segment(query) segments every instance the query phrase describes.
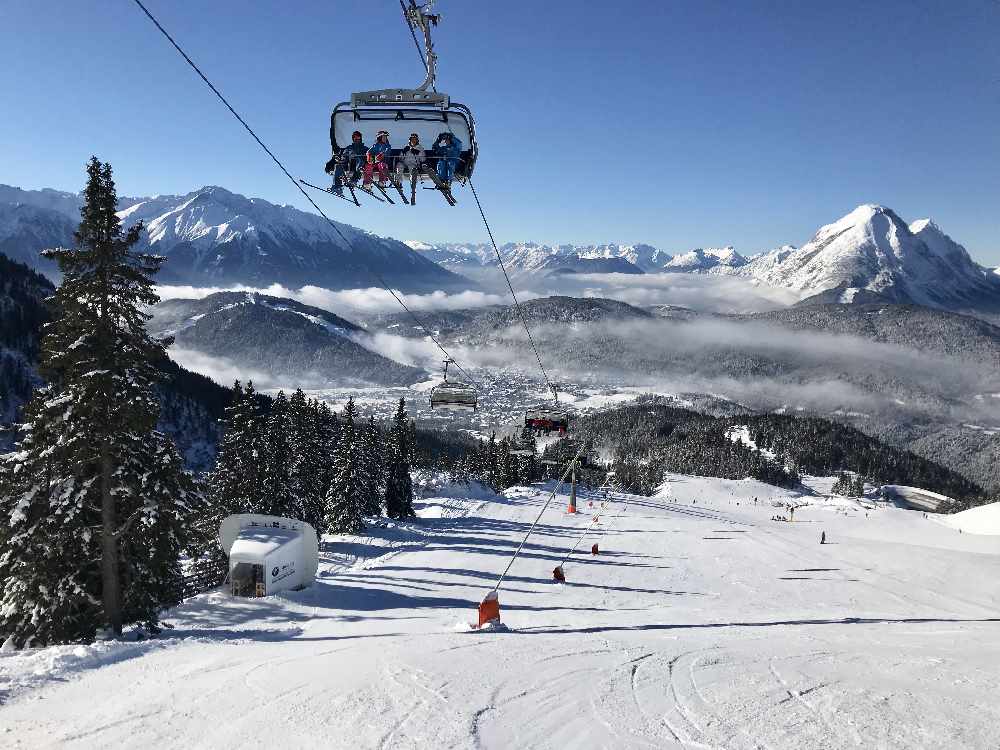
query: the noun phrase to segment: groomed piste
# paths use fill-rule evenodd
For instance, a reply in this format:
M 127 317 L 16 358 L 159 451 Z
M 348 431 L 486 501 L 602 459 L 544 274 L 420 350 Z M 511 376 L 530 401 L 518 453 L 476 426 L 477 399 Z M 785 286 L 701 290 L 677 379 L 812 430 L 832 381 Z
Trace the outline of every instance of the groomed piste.
M 918 512 L 889 507 L 867 510 L 854 500 L 795 494 L 755 482 L 672 476 L 657 497 L 621 496 L 595 525 L 587 504 L 601 499 L 581 493 L 577 515 L 566 514 L 567 495 L 555 497 L 499 590 L 503 629 L 473 631 L 478 605 L 509 560 L 552 486 L 513 488 L 501 496 L 453 485 L 426 494 L 414 523 L 371 527 L 369 537 L 326 537 L 315 586 L 262 599 L 234 599 L 220 589 L 191 599 L 165 618 L 173 626 L 154 641 L 68 646 L 0 655 L 0 731 L 7 747 L 519 747 L 929 748 L 999 746 L 1000 558 L 996 537 L 958 531 Z M 553 583 L 552 570 L 592 524 L 592 533 L 564 563 L 565 583 Z M 794 522 L 775 522 L 776 506 L 799 502 Z M 114 691 L 115 702 L 95 699 Z

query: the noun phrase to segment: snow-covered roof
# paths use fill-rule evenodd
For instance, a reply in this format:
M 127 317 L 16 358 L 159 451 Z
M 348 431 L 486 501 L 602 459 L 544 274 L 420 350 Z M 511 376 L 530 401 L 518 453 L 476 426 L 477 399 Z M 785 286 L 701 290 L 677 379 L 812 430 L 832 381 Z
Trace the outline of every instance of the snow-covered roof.
M 230 558 L 253 559 L 263 559 L 282 546 L 302 536 L 301 530 L 266 527 L 248 527 L 241 529 L 230 551 Z

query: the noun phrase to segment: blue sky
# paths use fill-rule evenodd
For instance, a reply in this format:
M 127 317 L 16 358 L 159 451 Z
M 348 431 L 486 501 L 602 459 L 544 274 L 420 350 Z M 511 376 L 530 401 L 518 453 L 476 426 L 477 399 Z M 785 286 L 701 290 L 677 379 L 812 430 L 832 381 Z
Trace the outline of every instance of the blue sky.
M 498 239 L 552 242 L 647 242 L 671 251 L 733 243 L 742 253 L 805 242 L 816 229 L 866 201 L 889 205 L 908 221 L 930 215 L 981 262 L 1000 265 L 1000 2 L 993 0 L 850 2 L 652 2 L 624 0 L 614 3 L 439 0 L 440 88 L 473 108 L 482 148 L 476 183 Z M 84 162 L 92 152 L 114 164 L 121 194 L 184 193 L 208 183 L 306 209 L 307 204 L 130 1 L 4 0 L 0 13 L 0 88 L 5 104 L 0 122 L 0 182 L 31 188 L 81 189 Z M 149 0 L 147 4 L 297 176 L 323 180 L 330 108 L 356 90 L 418 84 L 423 73 L 395 0 L 314 1 Z M 399 239 L 484 242 L 487 238 L 467 189 L 453 210 L 428 191 L 417 208 L 374 206 L 359 209 L 319 195 L 332 217 Z

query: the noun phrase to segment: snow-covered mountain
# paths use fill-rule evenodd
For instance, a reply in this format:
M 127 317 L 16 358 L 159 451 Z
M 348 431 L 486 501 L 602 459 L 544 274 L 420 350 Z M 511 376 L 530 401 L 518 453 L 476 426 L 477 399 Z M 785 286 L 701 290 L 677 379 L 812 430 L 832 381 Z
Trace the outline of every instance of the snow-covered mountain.
M 263 377 L 267 382 L 285 386 L 321 387 L 369 385 L 409 385 L 425 377 L 422 370 L 400 364 L 365 347 L 369 337 L 361 327 L 329 312 L 291 300 L 248 292 L 220 292 L 198 300 L 177 299 L 161 302 L 153 308 L 149 329 L 159 336 L 172 335 L 183 354 L 175 352 L 181 361 L 195 367 L 195 359 L 211 374 L 221 364 L 237 368 L 248 377 Z M 223 362 L 204 362 L 190 356 L 191 351 Z
M 890 208 L 866 203 L 833 223 L 820 228 L 813 238 L 799 249 L 785 247 L 755 256 L 741 267 L 712 270 L 751 277 L 774 286 L 789 288 L 800 291 L 807 302 L 857 302 L 882 301 L 919 304 L 946 309 L 1000 309 L 1000 279 L 975 263 L 964 248 L 949 237 L 931 220 L 923 219 L 908 225 Z
M 165 284 L 266 286 L 275 283 L 291 287 L 313 285 L 336 289 L 377 286 L 373 271 L 393 287 L 412 292 L 467 289 L 474 284 L 442 268 L 400 242 L 337 223 L 349 244 L 321 216 L 256 198 L 250 198 L 210 185 L 182 196 L 169 195 L 146 198 L 121 198 L 119 214 L 127 225 L 141 219 L 146 225 L 145 241 L 152 249 L 168 258 L 157 280 Z M 36 255 L 44 247 L 72 244 L 72 233 L 79 220 L 80 196 L 51 190 L 30 191 L 0 185 L 0 251 L 52 275 L 54 268 Z
M 633 274 L 641 274 L 645 273 L 639 267 L 622 257 L 593 257 L 589 258 L 576 255 L 564 256 L 550 257 L 539 269 L 548 275 L 577 274 L 606 274 L 610 273 Z
M 500 254 L 507 271 L 517 274 L 529 274 L 548 268 L 568 267 L 589 268 L 591 272 L 614 272 L 635 273 L 633 266 L 643 272 L 657 272 L 672 258 L 670 254 L 652 246 L 643 244 L 629 245 L 606 244 L 596 245 L 582 245 L 562 244 L 553 246 L 531 242 L 518 242 L 499 245 Z M 418 241 L 407 241 L 408 246 L 444 267 L 460 272 L 464 269 L 497 267 L 496 253 L 490 244 L 445 243 L 434 245 Z M 612 261 L 609 263 L 577 263 L 581 261 Z M 621 260 L 630 265 L 622 265 Z
M 662 266 L 662 270 L 666 272 L 703 272 L 717 267 L 734 268 L 742 267 L 747 263 L 747 259 L 736 251 L 733 247 L 729 246 L 723 248 L 699 248 L 675 256 Z

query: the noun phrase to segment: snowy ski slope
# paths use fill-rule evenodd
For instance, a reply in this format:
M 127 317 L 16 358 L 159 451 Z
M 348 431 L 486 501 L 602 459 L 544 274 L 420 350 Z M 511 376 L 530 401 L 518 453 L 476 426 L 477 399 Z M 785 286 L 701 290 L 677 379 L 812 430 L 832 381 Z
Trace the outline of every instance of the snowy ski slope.
M 551 583 L 551 571 L 592 518 L 588 513 L 566 516 L 564 496 L 551 506 L 501 590 L 502 617 L 511 632 L 461 632 L 545 499 L 541 488 L 514 488 L 501 498 L 450 489 L 420 503 L 420 522 L 377 529 L 366 539 L 334 538 L 323 554 L 319 580 L 311 589 L 260 600 L 233 600 L 216 591 L 193 599 L 166 618 L 174 627 L 156 641 L 57 648 L 0 654 L 0 740 L 4 747 L 283 748 L 1000 748 L 1000 537 L 962 533 L 915 512 L 885 507 L 869 511 L 852 501 L 800 496 L 759 483 L 673 476 L 658 498 L 630 497 L 602 517 L 601 555 L 591 558 L 589 539 L 565 567 L 568 584 Z M 770 503 L 806 500 L 791 524 L 769 520 L 785 510 Z

